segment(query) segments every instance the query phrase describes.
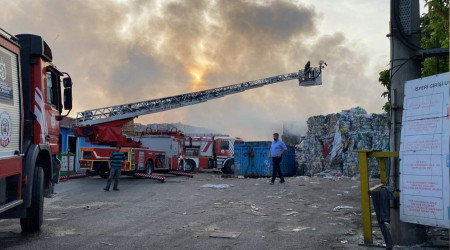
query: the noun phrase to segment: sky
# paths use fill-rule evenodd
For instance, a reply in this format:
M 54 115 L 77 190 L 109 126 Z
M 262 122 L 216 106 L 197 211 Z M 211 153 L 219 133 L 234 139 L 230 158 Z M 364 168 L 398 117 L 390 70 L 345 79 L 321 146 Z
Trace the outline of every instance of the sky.
M 344 1 L 326 0 L 317 1 L 295 0 L 252 1 L 240 0 L 174 0 L 72 0 L 68 1 L 50 0 L 0 0 L 3 12 L 0 18 L 0 27 L 13 34 L 30 33 L 42 35 L 52 49 L 54 62 L 59 69 L 70 73 L 73 81 L 74 108 L 71 114 L 84 110 L 169 96 L 299 71 L 309 59 L 314 66 L 322 59 L 329 63 L 323 74 L 323 85 L 307 88 L 298 86 L 298 81 L 284 82 L 206 102 L 201 104 L 139 117 L 136 122 L 145 123 L 180 122 L 243 138 L 247 140 L 270 140 L 272 132 L 281 132 L 283 121 L 294 121 L 299 123 L 299 131 L 306 134 L 306 119 L 311 116 L 339 112 L 344 109 L 359 106 L 370 112 L 381 113 L 385 99 L 381 97 L 383 89 L 378 82 L 378 72 L 388 68 L 389 56 L 388 24 L 389 20 L 389 0 L 348 0 Z

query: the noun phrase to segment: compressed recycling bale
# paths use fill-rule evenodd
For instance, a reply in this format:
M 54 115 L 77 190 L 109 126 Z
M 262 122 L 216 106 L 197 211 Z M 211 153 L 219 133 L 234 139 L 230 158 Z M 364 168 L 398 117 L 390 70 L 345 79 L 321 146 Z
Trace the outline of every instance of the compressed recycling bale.
M 343 175 L 350 176 L 359 174 L 358 163 L 358 154 L 353 150 L 376 150 L 389 151 L 389 130 L 387 126 L 388 118 L 386 114 L 368 114 L 363 108 L 358 107 L 345 110 L 338 114 L 321 115 L 310 117 L 307 121 L 308 132 L 300 138 L 301 143 L 296 147 L 298 151 L 297 162 L 304 167 L 305 174 L 310 175 L 337 168 L 341 171 Z M 378 164 L 376 160 L 369 160 L 369 170 L 375 176 L 378 171 Z M 341 136 L 339 140 L 335 141 L 337 135 Z M 333 151 L 333 156 L 330 155 Z

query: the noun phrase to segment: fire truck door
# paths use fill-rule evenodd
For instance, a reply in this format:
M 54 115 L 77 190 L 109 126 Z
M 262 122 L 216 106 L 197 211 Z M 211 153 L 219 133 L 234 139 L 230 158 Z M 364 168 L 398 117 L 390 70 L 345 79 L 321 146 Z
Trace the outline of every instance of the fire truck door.
M 59 153 L 59 136 L 60 132 L 59 121 L 56 120 L 59 115 L 59 110 L 61 106 L 60 101 L 61 101 L 59 86 L 60 84 L 58 75 L 50 70 L 47 70 L 45 80 L 46 78 L 46 85 L 44 101 L 45 105 L 45 119 L 45 123 L 44 123 L 47 128 L 40 131 L 44 131 L 44 143 L 49 143 L 51 148 L 52 153 Z

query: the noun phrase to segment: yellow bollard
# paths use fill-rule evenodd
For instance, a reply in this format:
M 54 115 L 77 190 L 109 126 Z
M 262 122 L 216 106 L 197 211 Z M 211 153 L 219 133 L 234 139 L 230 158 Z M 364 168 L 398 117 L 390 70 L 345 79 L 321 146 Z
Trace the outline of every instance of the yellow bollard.
M 363 225 L 364 239 L 364 244 L 373 244 L 372 230 L 371 217 L 370 198 L 369 193 L 369 185 L 367 157 L 367 153 L 370 151 L 359 151 L 359 168 L 360 174 L 361 196 L 362 218 Z

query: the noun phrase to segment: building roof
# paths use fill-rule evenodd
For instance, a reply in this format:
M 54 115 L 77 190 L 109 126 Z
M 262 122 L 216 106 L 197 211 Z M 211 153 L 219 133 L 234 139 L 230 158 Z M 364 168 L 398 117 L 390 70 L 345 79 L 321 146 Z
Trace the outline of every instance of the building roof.
M 60 125 L 61 127 L 70 128 L 75 124 L 75 119 L 74 119 L 70 117 L 62 117 L 64 118 L 60 121 Z

